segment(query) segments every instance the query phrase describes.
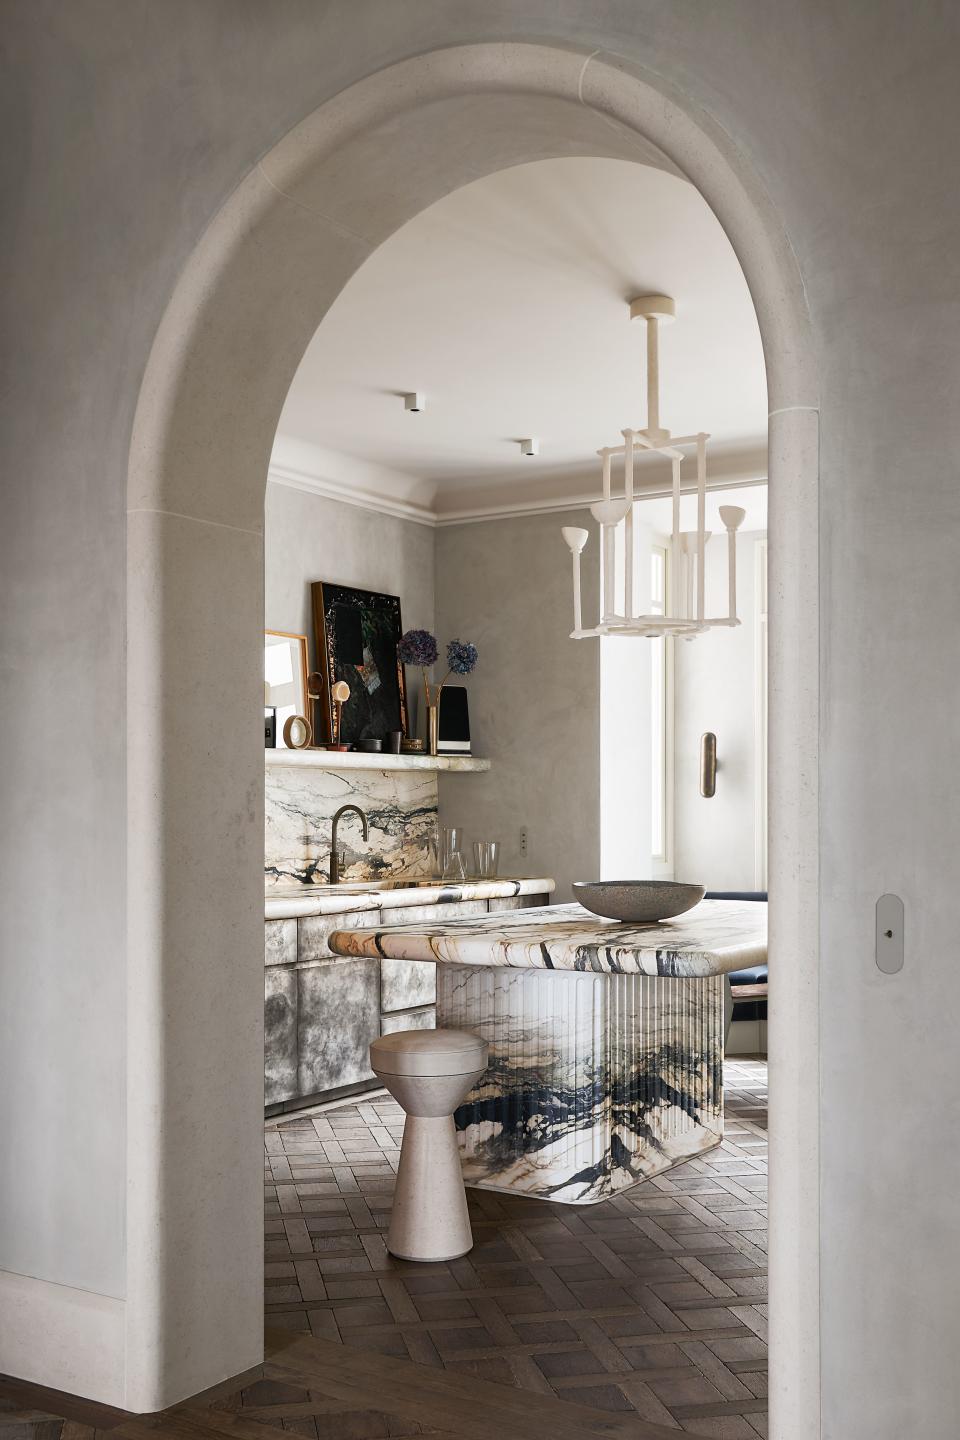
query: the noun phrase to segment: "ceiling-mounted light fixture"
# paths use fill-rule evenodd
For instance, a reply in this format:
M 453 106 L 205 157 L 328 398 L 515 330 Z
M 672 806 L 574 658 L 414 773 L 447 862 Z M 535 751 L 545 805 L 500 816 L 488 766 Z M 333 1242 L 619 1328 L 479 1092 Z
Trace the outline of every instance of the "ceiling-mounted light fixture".
M 536 438 L 531 437 L 522 439 L 519 442 L 521 453 L 523 456 L 530 457 L 539 455 L 540 441 Z
M 562 532 L 573 560 L 574 628 L 570 637 L 577 639 L 613 634 L 651 637 L 675 635 L 690 639 L 710 628 L 739 625 L 736 609 L 736 532 L 747 513 L 738 506 L 720 506 L 720 516 L 728 535 L 728 574 L 729 614 L 721 618 L 705 618 L 705 550 L 706 442 L 710 436 L 703 432 L 675 438 L 659 422 L 659 325 L 675 319 L 674 299 L 661 295 L 645 295 L 630 301 L 630 317 L 645 319 L 647 332 L 647 425 L 642 429 L 623 429 L 623 444 L 600 448 L 603 499 L 589 508 L 601 528 L 601 588 L 598 625 L 590 629 L 583 629 L 580 592 L 580 556 L 590 532 L 578 527 L 564 527 Z M 669 552 L 669 580 L 663 615 L 636 614 L 634 576 L 634 460 L 637 449 L 667 457 L 672 463 L 672 531 Z M 698 513 L 697 531 L 683 534 L 680 527 L 681 464 L 685 450 L 695 449 L 697 472 L 696 488 Z M 620 525 L 624 524 L 624 567 L 622 609 L 618 609 L 615 561 L 615 536 Z M 613 457 L 623 456 L 622 494 L 616 494 L 612 475 Z
M 422 392 L 411 392 L 404 395 L 405 410 L 416 413 L 425 410 L 425 398 Z

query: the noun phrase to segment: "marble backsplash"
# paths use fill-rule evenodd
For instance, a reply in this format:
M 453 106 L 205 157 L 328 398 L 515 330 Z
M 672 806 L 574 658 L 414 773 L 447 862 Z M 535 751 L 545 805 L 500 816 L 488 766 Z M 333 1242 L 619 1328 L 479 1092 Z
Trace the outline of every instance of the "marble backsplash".
M 328 883 L 332 815 L 345 803 L 355 803 L 368 815 L 369 837 L 364 843 L 359 817 L 348 814 L 340 823 L 339 843 L 346 856 L 341 871 L 341 882 L 429 874 L 428 847 L 437 835 L 438 783 L 435 771 L 329 770 L 270 766 L 266 767 L 265 880 L 267 893 Z

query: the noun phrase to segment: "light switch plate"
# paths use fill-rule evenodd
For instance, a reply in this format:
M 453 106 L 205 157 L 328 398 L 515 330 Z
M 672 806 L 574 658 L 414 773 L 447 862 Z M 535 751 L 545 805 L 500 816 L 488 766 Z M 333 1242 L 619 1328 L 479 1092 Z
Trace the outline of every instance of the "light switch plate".
M 894 974 L 902 969 L 904 961 L 904 908 L 902 900 L 895 894 L 889 893 L 881 896 L 876 903 L 876 964 L 883 973 Z

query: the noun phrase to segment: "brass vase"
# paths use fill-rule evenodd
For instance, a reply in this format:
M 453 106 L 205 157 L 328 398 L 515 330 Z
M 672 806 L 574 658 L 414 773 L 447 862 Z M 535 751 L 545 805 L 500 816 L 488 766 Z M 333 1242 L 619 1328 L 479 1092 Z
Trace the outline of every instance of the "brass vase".
M 435 757 L 438 753 L 439 704 L 430 704 L 427 709 L 428 750 L 430 755 Z

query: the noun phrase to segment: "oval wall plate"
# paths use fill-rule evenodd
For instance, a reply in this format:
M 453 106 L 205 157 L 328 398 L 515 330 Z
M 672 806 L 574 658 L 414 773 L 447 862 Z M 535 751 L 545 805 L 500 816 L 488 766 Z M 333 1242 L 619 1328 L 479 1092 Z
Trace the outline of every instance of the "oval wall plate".
M 879 898 L 876 905 L 876 965 L 884 974 L 895 974 L 902 969 L 904 961 L 904 906 L 899 896 L 888 892 Z

